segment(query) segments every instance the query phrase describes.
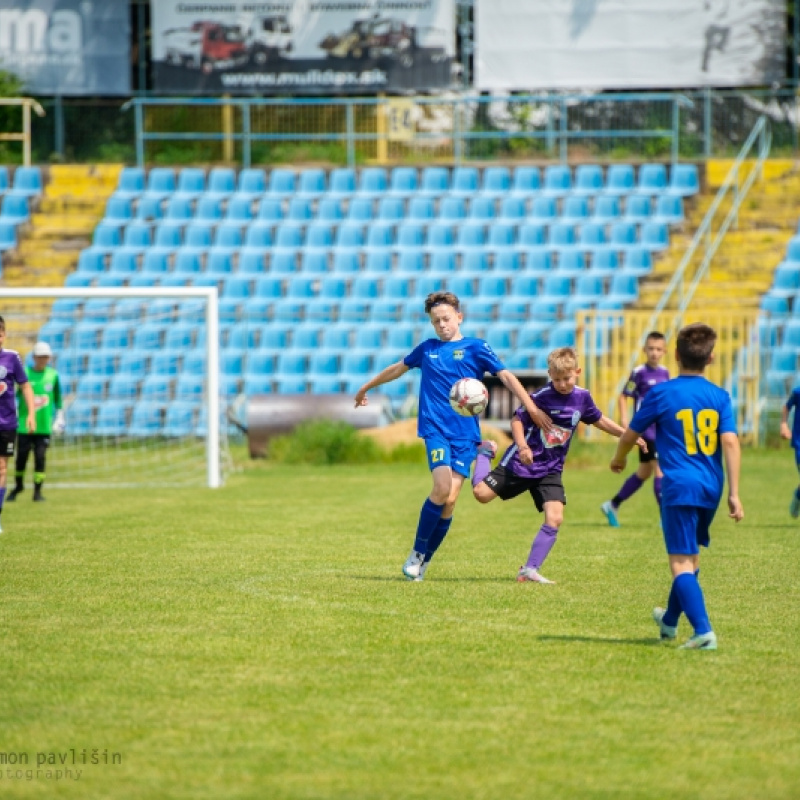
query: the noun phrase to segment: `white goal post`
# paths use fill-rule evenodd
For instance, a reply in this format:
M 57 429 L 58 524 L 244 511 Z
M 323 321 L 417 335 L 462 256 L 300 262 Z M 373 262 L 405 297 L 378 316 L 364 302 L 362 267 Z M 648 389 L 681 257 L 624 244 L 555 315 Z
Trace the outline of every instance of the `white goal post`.
M 43 301 L 35 313 L 41 314 L 44 306 L 49 319 L 50 306 L 45 301 L 70 300 L 86 301 L 93 300 L 174 300 L 176 304 L 189 300 L 202 300 L 205 313 L 198 319 L 195 313 L 195 320 L 205 323 L 205 348 L 206 368 L 204 396 L 207 412 L 205 424 L 205 483 L 210 489 L 222 486 L 221 453 L 220 439 L 222 431 L 220 423 L 221 410 L 220 393 L 220 330 L 217 288 L 212 286 L 176 287 L 138 287 L 128 286 L 108 288 L 98 287 L 62 288 L 0 288 L 0 316 L 5 318 L 7 330 L 6 344 L 8 349 L 19 350 L 22 357 L 26 356 L 25 348 L 19 346 L 20 334 L 24 335 L 26 345 L 32 347 L 41 326 L 36 319 L 32 319 L 32 301 Z M 58 370 L 58 350 L 54 347 L 55 365 Z M 9 484 L 14 469 L 9 463 Z

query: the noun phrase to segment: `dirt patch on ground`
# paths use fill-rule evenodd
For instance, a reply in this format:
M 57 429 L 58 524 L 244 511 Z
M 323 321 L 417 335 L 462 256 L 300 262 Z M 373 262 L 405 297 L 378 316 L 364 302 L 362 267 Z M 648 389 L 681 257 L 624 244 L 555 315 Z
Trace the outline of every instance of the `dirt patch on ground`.
M 361 433 L 373 439 L 382 446 L 389 449 L 401 444 L 412 444 L 418 441 L 417 432 L 417 419 L 410 419 L 379 428 L 362 429 Z M 497 442 L 500 452 L 510 445 L 512 440 L 508 435 L 497 427 L 481 424 L 481 434 L 483 439 L 491 439 Z

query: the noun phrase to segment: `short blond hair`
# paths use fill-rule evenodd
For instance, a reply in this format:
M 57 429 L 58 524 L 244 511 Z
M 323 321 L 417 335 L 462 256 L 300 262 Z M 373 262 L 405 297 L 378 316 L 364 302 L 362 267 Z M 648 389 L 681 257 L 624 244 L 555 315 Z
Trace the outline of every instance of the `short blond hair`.
M 554 350 L 549 353 L 547 361 L 549 372 L 562 372 L 574 370 L 578 368 L 578 355 L 576 349 L 572 347 L 562 347 Z

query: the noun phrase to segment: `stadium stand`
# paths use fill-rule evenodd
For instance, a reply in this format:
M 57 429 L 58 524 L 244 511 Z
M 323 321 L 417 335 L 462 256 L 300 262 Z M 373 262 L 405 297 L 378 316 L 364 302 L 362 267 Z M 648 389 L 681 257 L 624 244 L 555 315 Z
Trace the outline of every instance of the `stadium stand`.
M 695 166 L 647 164 L 636 170 L 631 165 L 520 167 L 395 168 L 274 170 L 185 169 L 123 169 L 89 247 L 83 251 L 69 285 L 220 285 L 221 361 L 224 393 L 354 390 L 390 356 L 396 359 L 429 333 L 421 306 L 427 293 L 441 288 L 456 292 L 465 302 L 465 333 L 481 331 L 509 363 L 541 366 L 550 347 L 575 342 L 574 312 L 597 306 L 619 308 L 637 299 L 640 279 L 651 272 L 654 258 L 669 245 L 671 227 L 683 223 L 685 199 L 698 191 L 699 182 Z M 198 353 L 203 334 L 200 323 L 169 329 L 139 324 L 125 314 L 132 300 L 93 308 L 90 302 L 74 305 L 74 325 L 55 316 L 42 331 L 56 344 L 102 342 L 103 352 L 116 353 L 116 360 L 61 358 L 57 366 L 70 382 L 114 376 L 93 386 L 115 402 L 81 418 L 98 433 L 122 425 L 132 436 L 183 431 L 198 425 L 198 391 L 191 353 Z M 161 367 L 170 378 L 142 386 L 139 406 L 124 395 L 131 352 L 157 353 L 164 347 L 169 355 Z M 5 216 L 17 219 L 25 213 L 25 194 L 6 194 L 0 219 L 0 247 L 14 238 Z M 775 303 L 800 287 L 800 240 L 797 269 L 783 270 Z M 391 387 L 391 396 L 399 403 L 414 386 L 410 380 Z M 36 187 L 35 177 L 28 177 L 23 185 Z

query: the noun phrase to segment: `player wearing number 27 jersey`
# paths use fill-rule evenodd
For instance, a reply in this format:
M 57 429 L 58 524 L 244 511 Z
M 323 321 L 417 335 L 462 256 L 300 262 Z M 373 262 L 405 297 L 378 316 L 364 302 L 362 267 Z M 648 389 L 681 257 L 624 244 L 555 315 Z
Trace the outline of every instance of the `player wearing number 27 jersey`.
M 738 497 L 740 451 L 729 394 L 703 377 L 704 369 L 711 360 L 716 339 L 716 332 L 706 324 L 698 323 L 684 327 L 678 335 L 675 355 L 680 365 L 680 377 L 653 387 L 648 393 L 622 438 L 611 464 L 612 472 L 624 469 L 626 456 L 637 436 L 654 424 L 656 431 L 656 444 L 664 476 L 662 488 L 662 527 L 673 579 L 667 609 L 654 608 L 653 616 L 660 629 L 661 639 L 675 639 L 680 615 L 684 612 L 695 630 L 694 636 L 682 647 L 689 649 L 717 649 L 717 639 L 709 621 L 699 580 L 699 548 L 710 544 L 710 528 L 722 495 L 724 482 L 723 457 L 728 475 L 729 490 L 728 497 L 729 516 L 738 522 L 744 513 Z

